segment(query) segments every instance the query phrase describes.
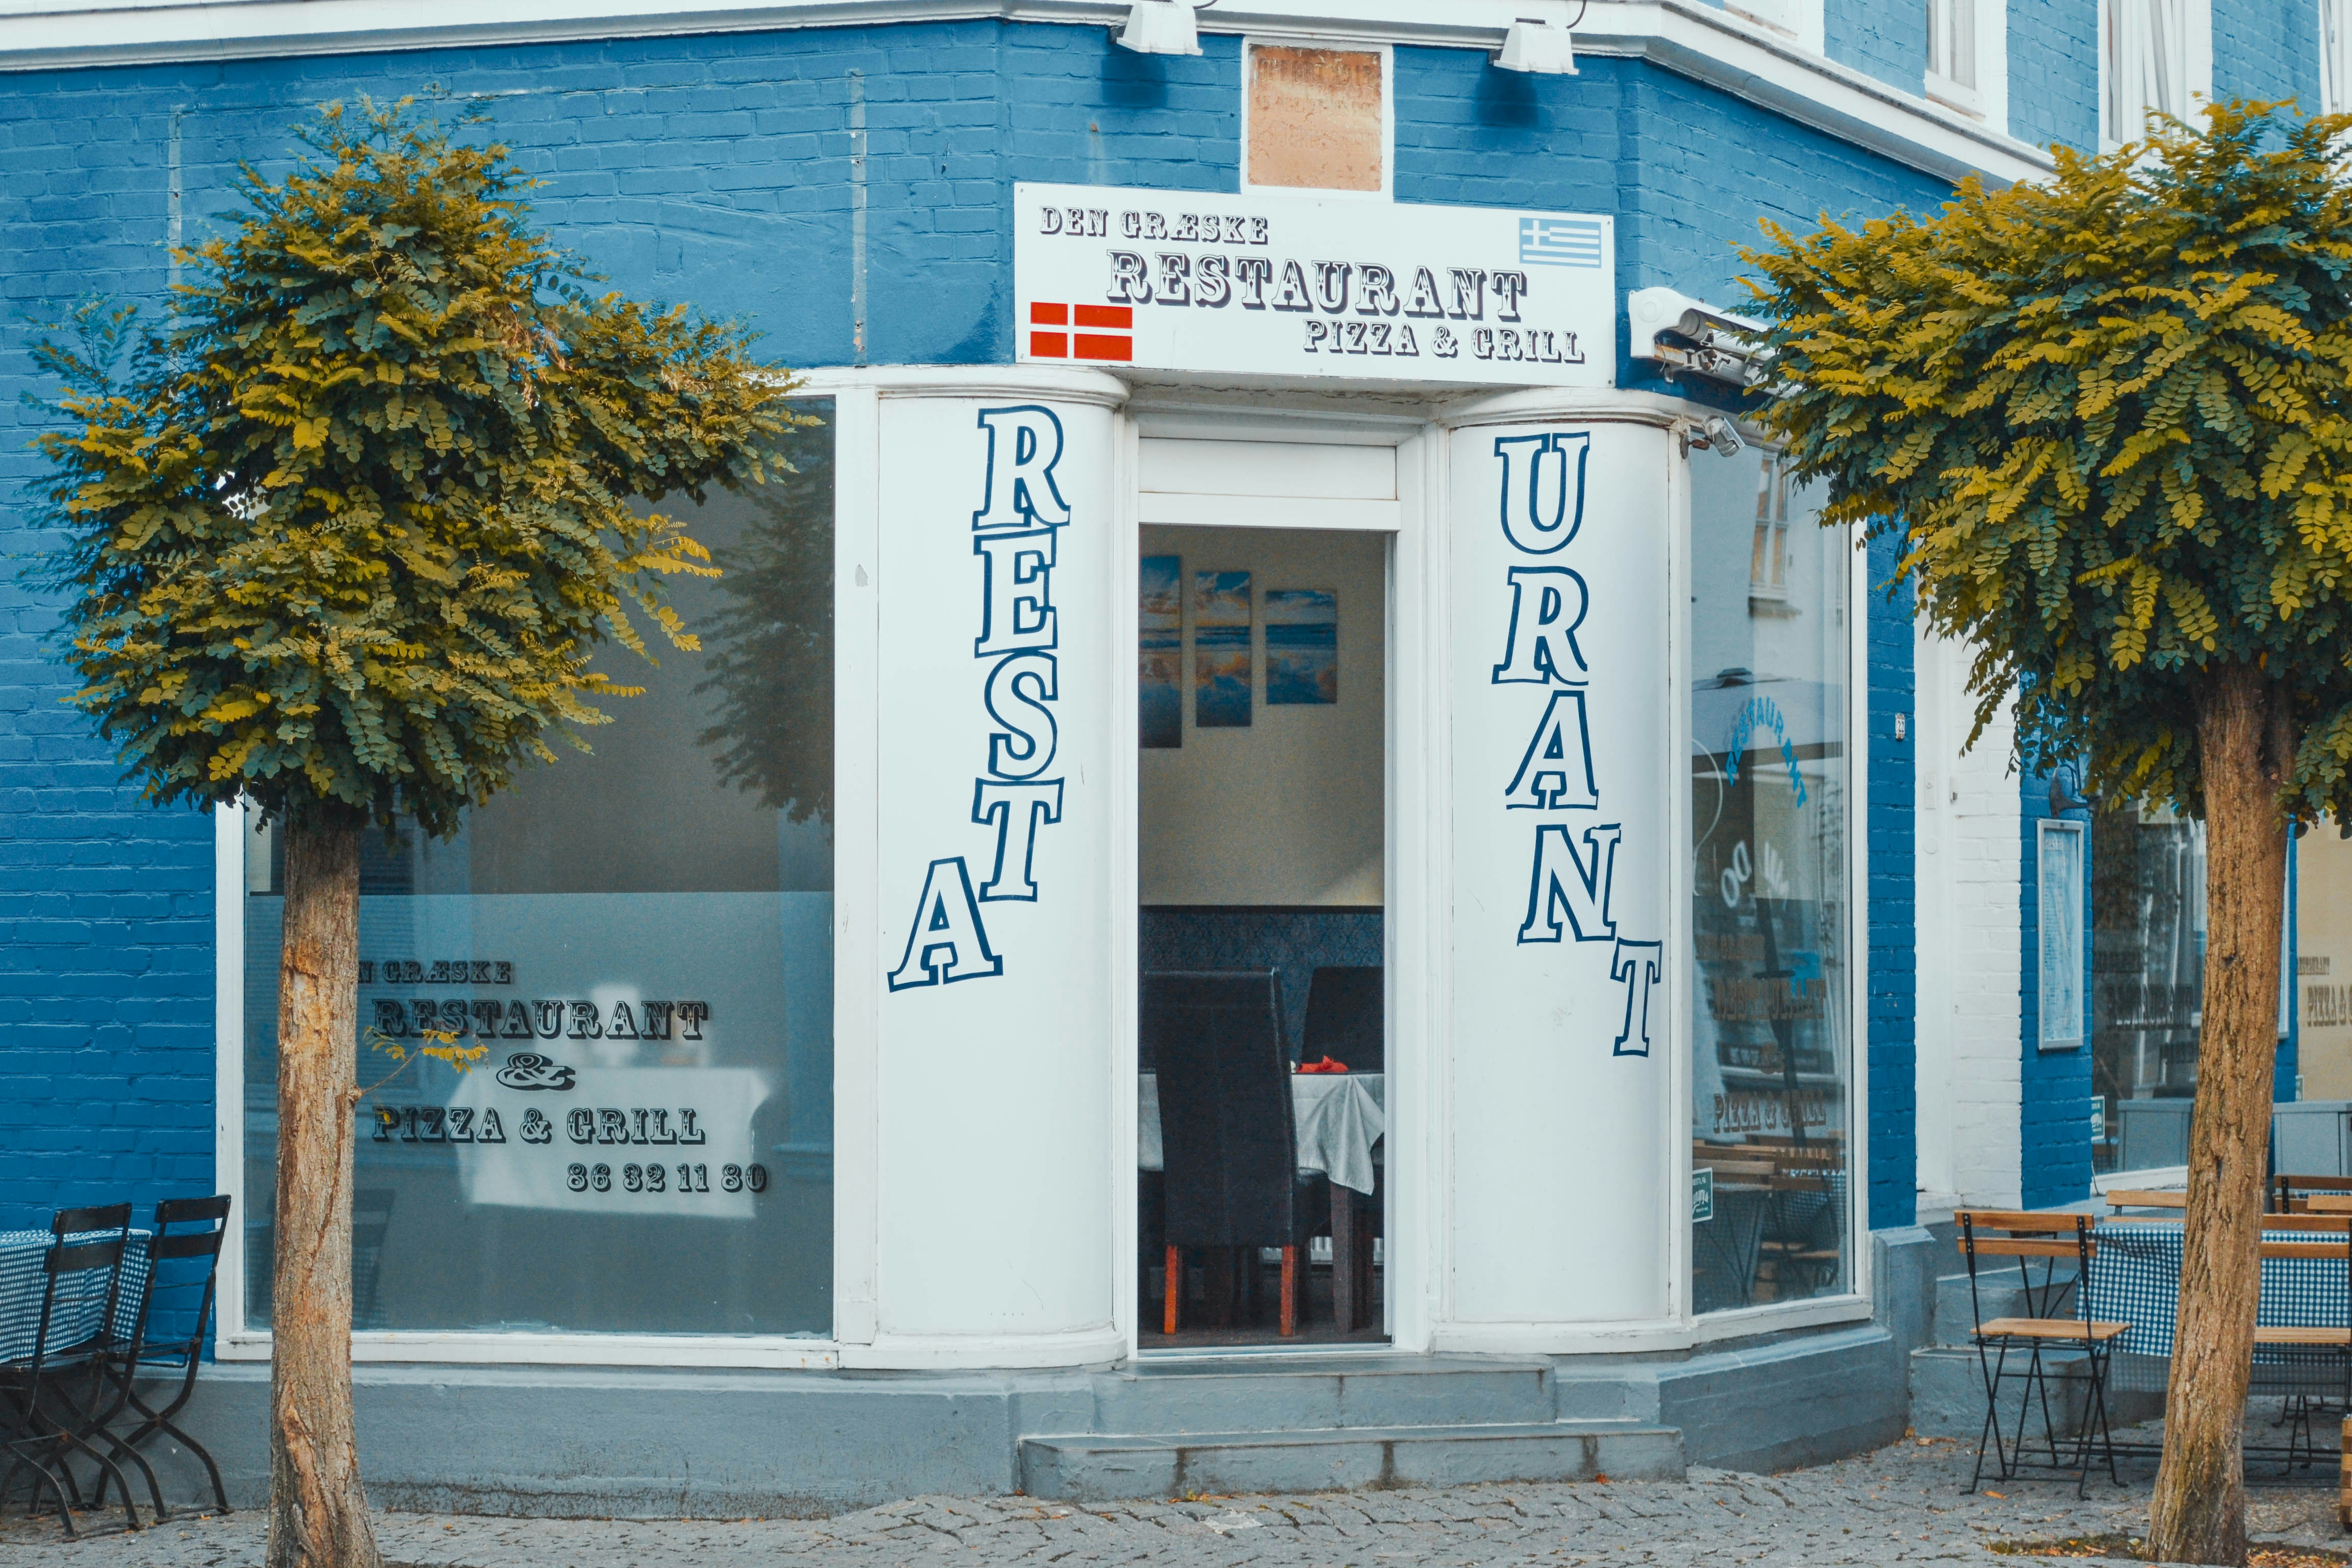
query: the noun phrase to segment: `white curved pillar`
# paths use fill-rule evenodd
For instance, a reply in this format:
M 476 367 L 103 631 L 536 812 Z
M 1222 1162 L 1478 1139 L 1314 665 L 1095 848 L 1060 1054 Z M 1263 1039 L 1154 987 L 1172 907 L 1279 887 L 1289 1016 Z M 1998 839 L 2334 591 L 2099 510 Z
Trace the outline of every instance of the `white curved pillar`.
M 1113 762 L 1134 735 L 1114 732 L 1112 672 L 1133 665 L 1113 657 L 1115 409 L 1126 388 L 1107 374 L 995 366 L 878 374 L 872 418 L 876 663 L 869 717 L 840 731 L 873 736 L 873 948 L 857 980 L 873 1019 L 870 1061 L 844 1064 L 843 1113 L 871 1117 L 845 1183 L 872 1182 L 870 1206 L 844 1205 L 845 1298 L 871 1293 L 843 1322 L 844 1363 L 863 1365 L 1069 1366 L 1115 1358 L 1111 1204 L 1134 1200 L 1102 1179 L 1111 1159 Z

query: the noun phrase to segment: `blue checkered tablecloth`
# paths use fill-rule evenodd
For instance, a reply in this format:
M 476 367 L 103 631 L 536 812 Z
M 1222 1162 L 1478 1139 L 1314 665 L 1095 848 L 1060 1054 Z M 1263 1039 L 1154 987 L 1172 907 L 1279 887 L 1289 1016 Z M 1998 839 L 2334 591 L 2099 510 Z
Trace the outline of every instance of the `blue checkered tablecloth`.
M 2097 1226 L 2087 1290 L 2075 1291 L 2074 1314 L 2132 1325 L 2112 1347 L 2123 1354 L 2168 1360 L 2171 1352 L 2181 1266 L 2183 1229 L 2178 1223 L 2126 1223 Z M 2268 1258 L 2263 1260 L 2257 1322 L 2265 1326 L 2341 1327 L 2352 1319 L 2352 1289 L 2347 1289 L 2347 1265 L 2341 1259 Z M 2342 1360 L 2335 1352 L 2257 1346 L 2254 1365 L 2291 1368 Z M 2327 1239 L 2312 1232 L 2270 1232 L 2265 1240 L 2310 1242 Z
M 55 1237 L 47 1230 L 0 1231 L 0 1363 L 30 1358 L 38 1331 L 46 1278 L 42 1263 Z M 95 1269 L 61 1278 L 48 1342 L 52 1352 L 95 1338 L 105 1311 L 107 1272 Z M 115 1320 L 115 1337 L 127 1344 L 139 1307 L 147 1268 L 144 1231 L 133 1230 L 124 1258 Z M 69 1236 L 68 1242 L 102 1241 L 112 1232 L 91 1232 Z

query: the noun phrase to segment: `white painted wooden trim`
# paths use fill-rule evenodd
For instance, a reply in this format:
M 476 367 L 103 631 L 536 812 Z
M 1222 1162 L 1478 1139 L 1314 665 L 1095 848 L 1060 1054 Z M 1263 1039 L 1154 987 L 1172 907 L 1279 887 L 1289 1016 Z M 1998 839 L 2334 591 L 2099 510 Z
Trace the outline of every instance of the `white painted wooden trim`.
M 1696 1243 L 1691 1218 L 1696 1030 L 1695 1010 L 1701 1004 L 1692 926 L 1695 889 L 1692 759 L 1692 605 L 1693 565 L 1691 456 L 1678 441 L 1672 449 L 1668 470 L 1667 604 L 1664 619 L 1669 629 L 1667 753 L 1659 774 L 1668 784 L 1669 880 L 1665 937 L 1667 1066 L 1663 1145 L 1668 1152 L 1670 1195 L 1666 1287 L 1667 1314 L 1686 1326 L 1696 1323 L 1692 1270 Z
M 215 1274 L 217 1283 L 213 1330 L 216 1355 L 226 1356 L 227 1342 L 245 1321 L 244 1240 L 252 1194 L 244 1190 L 243 1129 L 244 1070 L 244 990 L 245 809 L 241 805 L 215 807 L 215 1191 L 231 1194 L 233 1201 Z M 263 1198 L 274 1206 L 274 1193 Z
M 361 1331 L 352 1335 L 352 1354 L 354 1363 L 422 1363 L 827 1370 L 842 1364 L 831 1341 L 776 1336 L 694 1336 Z M 271 1337 L 267 1331 L 244 1331 L 225 1338 L 217 1346 L 217 1358 L 225 1362 L 266 1362 L 271 1354 Z
M 1832 1324 L 1868 1321 L 1875 1314 L 1867 1289 L 1832 1296 L 1716 1312 L 1696 1320 L 1695 1343 Z M 1866 1284 L 1874 1272 L 1867 1247 L 1856 1261 L 1856 1277 Z
M 1411 1281 L 1428 1287 L 1439 1270 L 1430 1237 L 1432 1168 L 1422 1153 L 1441 1046 L 1433 1032 L 1420 965 L 1443 960 L 1426 934 L 1423 910 L 1439 906 L 1433 882 L 1434 855 L 1426 732 L 1444 730 L 1432 716 L 1436 679 L 1423 565 L 1443 510 L 1429 455 L 1444 445 L 1426 422 L 1296 406 L 1163 407 L 1141 392 L 1129 406 L 1122 483 L 1138 523 L 1384 531 L 1397 538 L 1389 556 L 1385 645 L 1384 960 L 1388 974 L 1387 1293 L 1389 1348 L 1425 1351 L 1429 1303 Z M 1397 500 L 1211 496 L 1139 490 L 1139 442 L 1144 437 L 1393 447 L 1398 452 Z M 1136 1131 L 1134 997 L 1130 987 L 1119 1002 L 1113 1183 L 1131 1181 Z M 1138 627 L 1134 566 L 1140 540 L 1129 526 L 1118 616 L 1120 724 L 1135 723 L 1130 658 Z M 1122 780 L 1125 815 L 1115 823 L 1127 908 L 1133 908 L 1139 825 L 1134 773 Z M 1134 927 L 1123 922 L 1118 932 L 1128 943 L 1114 982 L 1129 981 L 1135 970 Z M 1128 1205 L 1117 1259 L 1134 1258 L 1132 1205 Z M 1152 1351 L 1150 1360 L 1192 1358 L 1203 1352 Z M 1125 1265 L 1124 1290 L 1133 1296 L 1135 1268 Z
M 1104 372 L 1045 365 L 980 364 L 976 365 L 919 364 L 875 367 L 824 367 L 794 372 L 794 395 L 836 396 L 848 390 L 864 390 L 878 396 L 924 396 L 1046 398 L 1118 407 L 1130 396 L 1127 384 Z
M 834 1129 L 835 1253 L 834 1331 L 844 1343 L 870 1343 L 878 1327 L 878 1045 L 881 980 L 887 963 L 879 952 L 879 610 L 881 591 L 878 506 L 878 395 L 869 382 L 831 384 L 813 375 L 809 389 L 834 396 L 835 429 L 835 727 Z
M 1872 597 L 1866 546 L 1858 533 L 1850 533 L 1847 586 L 1848 785 L 1846 792 L 1849 879 L 1847 908 L 1850 1037 L 1847 1176 L 1851 1295 L 1868 1309 L 1874 1288 L 1869 1222 L 1870 1125 L 1869 1028 L 1871 947 L 1868 817 L 1871 764 L 1868 618 Z M 1916 809 L 1907 793 L 1903 806 Z
M 499 45 L 981 18 L 1113 26 L 1125 18 L 1123 0 L 696 0 L 665 8 L 661 0 L 0 0 L 0 71 Z M 1975 170 L 2000 182 L 2036 177 L 2054 166 L 2049 154 L 1927 99 L 1882 83 L 1754 22 L 1696 0 L 1594 0 L 1576 36 L 1580 54 L 1644 58 L 1945 179 Z M 1496 50 L 1525 0 L 1451 0 L 1442 8 L 1416 0 L 1227 0 L 1200 19 L 1205 32 Z
M 1139 519 L 1143 524 L 1394 532 L 1402 529 L 1404 505 L 1401 500 L 1281 498 L 1143 492 L 1139 500 Z
M 1432 1346 L 1442 1279 L 1451 1274 L 1446 1211 L 1451 1169 L 1438 1159 L 1434 1128 L 1450 1123 L 1447 1015 L 1444 1004 L 1451 965 L 1450 922 L 1435 915 L 1450 907 L 1446 651 L 1442 570 L 1447 552 L 1447 434 L 1424 423 L 1398 446 L 1399 530 L 1389 552 L 1385 685 L 1387 748 L 1384 949 L 1388 1037 L 1386 1059 L 1395 1088 L 1388 1098 L 1385 1326 L 1397 1351 L 1427 1352 Z
M 1124 411 L 1113 425 L 1118 445 L 1113 467 L 1113 585 L 1108 656 L 1114 665 L 1109 679 L 1113 733 L 1128 738 L 1111 748 L 1110 876 L 1111 1055 L 1108 1190 L 1116 1194 L 1111 1204 L 1114 1324 L 1125 1356 L 1139 1355 L 1143 1307 L 1139 1271 L 1139 684 L 1136 671 L 1139 635 L 1140 514 L 1136 502 L 1141 466 L 1139 420 Z
M 942 1368 L 982 1369 L 1069 1368 L 1117 1363 L 1129 1352 L 1126 1336 L 1112 1325 L 1063 1333 L 1018 1335 L 917 1335 L 877 1333 L 870 1345 L 841 1345 L 838 1364 L 842 1367 L 898 1370 Z

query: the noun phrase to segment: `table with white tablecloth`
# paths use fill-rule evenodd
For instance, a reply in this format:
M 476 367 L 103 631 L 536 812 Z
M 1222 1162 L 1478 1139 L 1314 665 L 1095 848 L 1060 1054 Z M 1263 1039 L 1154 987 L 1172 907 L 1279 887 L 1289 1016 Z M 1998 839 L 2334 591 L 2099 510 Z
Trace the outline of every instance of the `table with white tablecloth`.
M 47 1277 L 43 1263 L 56 1238 L 48 1230 L 0 1231 L 0 1363 L 31 1357 L 38 1336 Z M 110 1270 L 86 1270 L 61 1277 L 47 1340 L 51 1352 L 95 1339 L 103 1321 Z M 115 1320 L 116 1339 L 127 1342 L 141 1303 L 147 1266 L 145 1249 L 147 1232 L 133 1230 L 123 1259 Z M 69 1244 L 104 1241 L 115 1232 L 76 1233 L 68 1238 Z
M 1335 1306 L 1340 1323 L 1352 1330 L 1366 1321 L 1371 1300 L 1370 1237 L 1359 1236 L 1358 1202 L 1375 1193 L 1385 1129 L 1384 1075 L 1378 1073 L 1294 1073 L 1290 1076 L 1298 1170 L 1328 1176 L 1331 1199 Z M 1156 1074 L 1142 1073 L 1139 1084 L 1138 1168 L 1148 1172 L 1165 1169 Z
M 1334 1184 L 1368 1195 L 1375 1191 L 1377 1146 L 1385 1133 L 1384 1075 L 1376 1073 L 1295 1073 L 1290 1076 L 1299 1171 L 1328 1175 Z M 1164 1163 L 1156 1074 L 1145 1073 L 1139 1077 L 1139 1168 L 1149 1171 L 1163 1170 Z

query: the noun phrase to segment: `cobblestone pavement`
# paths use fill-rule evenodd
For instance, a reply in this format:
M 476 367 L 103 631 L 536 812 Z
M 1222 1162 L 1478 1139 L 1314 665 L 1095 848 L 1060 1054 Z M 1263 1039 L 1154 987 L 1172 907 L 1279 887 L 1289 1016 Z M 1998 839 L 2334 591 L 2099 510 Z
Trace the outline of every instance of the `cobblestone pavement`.
M 657 1521 L 524 1520 L 385 1513 L 376 1526 L 386 1563 L 434 1568 L 723 1568 L 781 1564 L 853 1568 L 916 1563 L 963 1565 L 1240 1564 L 1567 1568 L 1717 1568 L 2017 1562 L 1988 1553 L 1989 1542 L 2142 1530 L 2151 1469 L 2127 1470 L 2125 1489 L 2096 1479 L 2082 1502 L 2070 1483 L 2037 1479 L 1962 1497 L 1971 1448 L 1956 1441 L 1909 1441 L 1864 1457 L 1772 1478 L 1696 1468 L 1685 1482 L 1513 1485 L 1082 1505 L 1003 1499 L 923 1498 L 822 1521 Z M 13 1512 L 0 1526 L 0 1568 L 247 1568 L 260 1562 L 263 1520 L 257 1511 L 215 1519 L 179 1518 L 132 1535 L 118 1531 L 66 1542 L 53 1521 L 26 1521 Z M 2327 1486 L 2259 1487 L 2252 1492 L 2255 1534 L 2284 1543 L 2344 1548 Z

